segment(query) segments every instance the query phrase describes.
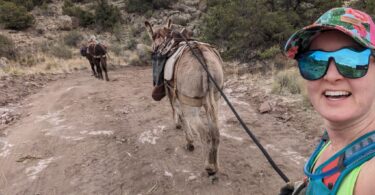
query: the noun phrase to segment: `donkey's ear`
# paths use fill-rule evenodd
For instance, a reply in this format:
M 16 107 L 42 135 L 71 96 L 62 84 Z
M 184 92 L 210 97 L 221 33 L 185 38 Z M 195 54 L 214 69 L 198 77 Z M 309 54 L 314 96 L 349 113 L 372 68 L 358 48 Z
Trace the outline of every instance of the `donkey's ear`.
M 153 32 L 152 25 L 147 21 L 145 21 L 145 26 L 148 34 L 151 39 L 152 41 L 153 39 Z
M 166 26 L 168 29 L 171 29 L 172 22 L 171 19 L 168 19 Z

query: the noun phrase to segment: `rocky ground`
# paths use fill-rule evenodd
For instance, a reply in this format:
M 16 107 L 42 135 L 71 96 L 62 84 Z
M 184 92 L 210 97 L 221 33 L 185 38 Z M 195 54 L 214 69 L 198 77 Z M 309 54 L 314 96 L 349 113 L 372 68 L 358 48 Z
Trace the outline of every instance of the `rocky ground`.
M 109 72 L 110 82 L 104 82 L 91 77 L 88 70 L 66 75 L 39 75 L 16 77 L 3 77 L 0 81 L 0 111 L 1 115 L 0 146 L 0 194 L 164 194 L 276 194 L 283 181 L 270 166 L 260 151 L 242 128 L 223 100 L 221 100 L 220 125 L 221 139 L 219 156 L 220 168 L 218 179 L 214 182 L 208 178 L 203 169 L 202 149 L 197 136 L 195 138 L 196 151 L 190 152 L 184 149 L 185 139 L 182 131 L 174 128 L 169 103 L 165 98 L 160 102 L 156 102 L 151 99 L 151 67 L 128 67 Z M 243 119 L 277 163 L 290 179 L 298 179 L 302 177 L 302 167 L 321 133 L 319 117 L 312 111 L 301 106 L 301 98 L 297 96 L 280 96 L 269 93 L 272 83 L 270 79 L 248 74 L 238 75 L 227 75 L 224 89 L 228 97 Z

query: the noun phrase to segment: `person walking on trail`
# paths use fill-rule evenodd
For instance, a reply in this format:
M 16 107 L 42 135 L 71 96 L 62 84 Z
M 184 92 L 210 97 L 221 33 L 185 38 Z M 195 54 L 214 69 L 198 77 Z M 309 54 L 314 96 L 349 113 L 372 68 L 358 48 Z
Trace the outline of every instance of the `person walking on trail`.
M 310 157 L 304 168 L 305 178 L 304 182 L 289 183 L 280 189 L 280 194 L 284 195 L 291 194 L 324 195 L 371 195 L 375 194 L 375 66 L 375 25 L 371 17 L 366 13 L 350 8 L 333 8 L 325 13 L 314 23 L 294 33 L 287 42 L 285 48 L 285 53 L 288 57 L 297 60 L 301 76 L 305 79 L 309 99 L 315 110 L 322 116 L 325 129 L 320 143 Z

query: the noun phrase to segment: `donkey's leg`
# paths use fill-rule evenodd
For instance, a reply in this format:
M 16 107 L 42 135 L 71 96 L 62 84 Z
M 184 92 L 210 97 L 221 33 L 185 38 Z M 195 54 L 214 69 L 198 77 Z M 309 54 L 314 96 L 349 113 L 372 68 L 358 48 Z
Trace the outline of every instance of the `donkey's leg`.
M 107 67 L 106 58 L 104 57 L 105 58 L 102 57 L 100 61 L 100 62 L 102 66 L 103 71 L 104 69 L 105 77 L 106 81 L 110 81 L 109 80 L 107 72 Z
M 174 116 L 173 116 L 176 129 L 181 129 L 183 124 L 182 119 L 182 111 L 180 110 L 180 106 L 178 106 L 177 101 L 176 99 L 174 103 L 173 102 L 174 106 Z
M 182 116 L 180 114 L 176 113 L 174 114 L 174 118 L 176 129 L 181 129 L 182 127 Z
M 93 76 L 97 77 L 97 74 L 95 70 L 95 66 L 94 63 L 93 63 L 90 61 L 89 60 L 90 64 L 93 74 Z
M 208 124 L 207 146 L 208 147 L 207 152 L 205 163 L 205 168 L 208 174 L 210 175 L 214 175 L 218 170 L 218 149 L 220 141 L 220 134 L 218 124 L 218 111 L 219 101 L 214 100 L 212 97 L 211 101 L 207 101 L 207 103 L 203 106 L 205 107 Z
M 101 67 L 100 62 L 98 59 L 96 62 L 96 66 L 98 75 L 98 79 L 103 79 L 102 71 Z
M 205 169 L 209 176 L 210 175 L 215 175 L 218 170 L 217 159 L 217 148 L 218 142 L 219 140 L 217 139 L 219 135 L 217 130 L 215 133 L 215 129 L 211 127 L 207 128 L 203 123 L 199 115 L 200 107 L 193 107 L 184 105 L 182 106 L 183 118 L 183 122 L 185 119 L 188 124 L 194 131 L 199 132 L 199 135 L 202 143 L 204 159 L 205 159 Z
M 182 113 L 176 99 L 174 99 L 171 90 L 173 90 L 169 87 L 169 83 L 167 82 L 165 82 L 164 85 L 167 96 L 168 94 L 169 101 L 171 105 L 173 113 L 173 118 L 176 129 L 181 129 L 182 127 Z
M 192 107 L 187 105 L 179 104 L 179 109 L 180 107 L 181 111 L 179 114 L 178 112 L 178 118 L 180 118 L 183 125 L 183 128 L 187 142 L 186 148 L 190 151 L 194 151 L 193 139 L 193 135 L 192 130 L 193 130 L 198 133 L 199 129 L 203 128 L 203 124 L 200 119 L 199 116 L 200 107 Z

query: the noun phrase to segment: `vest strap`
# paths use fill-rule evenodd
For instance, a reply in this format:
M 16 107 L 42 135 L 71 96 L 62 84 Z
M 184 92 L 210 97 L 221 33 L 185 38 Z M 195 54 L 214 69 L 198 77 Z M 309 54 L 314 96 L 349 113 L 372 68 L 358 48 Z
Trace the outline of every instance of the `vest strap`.
M 304 171 L 310 180 L 320 180 L 326 177 L 334 174 L 340 171 L 340 175 L 336 181 L 333 187 L 332 192 L 336 192 L 339 188 L 340 184 L 346 175 L 350 173 L 350 171 L 361 165 L 367 161 L 375 156 L 375 130 L 364 135 L 357 139 L 334 155 L 316 169 L 317 173 L 312 173 L 312 169 L 314 165 L 315 160 L 323 148 L 329 140 L 327 132 L 323 135 L 320 143 L 304 167 Z M 327 171 L 322 172 L 321 169 L 329 164 L 339 157 L 338 165 L 333 168 Z

